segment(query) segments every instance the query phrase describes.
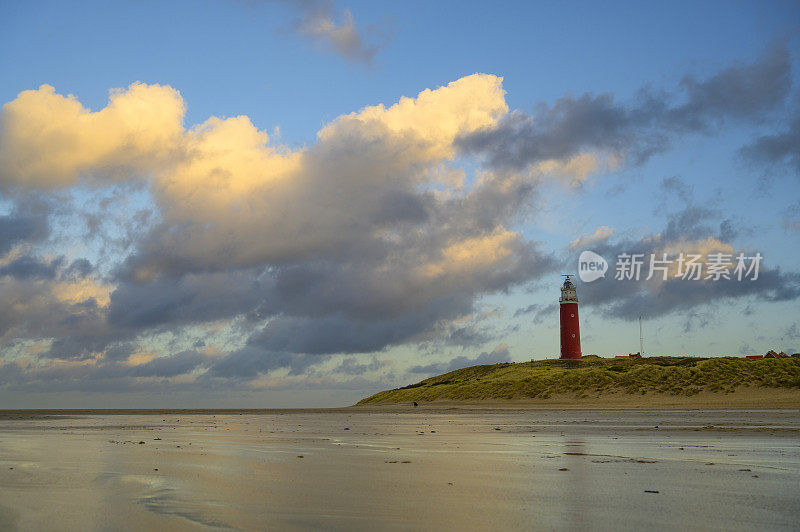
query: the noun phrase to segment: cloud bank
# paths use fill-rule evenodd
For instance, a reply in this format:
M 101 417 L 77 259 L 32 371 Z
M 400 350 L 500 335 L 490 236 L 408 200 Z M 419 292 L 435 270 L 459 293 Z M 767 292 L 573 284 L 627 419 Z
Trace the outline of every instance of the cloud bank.
M 314 144 L 296 151 L 274 144 L 244 116 L 211 119 L 190 129 L 183 126 L 185 105 L 179 93 L 170 87 L 135 83 L 126 90 L 112 91 L 108 106 L 95 112 L 84 107 L 75 97 L 59 95 L 51 85 L 24 92 L 4 106 L 0 118 L 0 189 L 18 207 L 0 221 L 0 241 L 7 253 L 0 269 L 5 300 L 19 302 L 2 322 L 3 340 L 17 345 L 17 365 L 57 359 L 79 367 L 109 368 L 127 364 L 154 364 L 141 336 L 151 334 L 184 334 L 193 327 L 234 327 L 246 340 L 230 352 L 186 358 L 197 364 L 170 365 L 188 371 L 204 361 L 208 378 L 250 378 L 281 367 L 296 373 L 337 353 L 370 353 L 403 343 L 424 341 L 450 334 L 452 323 L 472 314 L 478 296 L 506 290 L 548 272 L 556 265 L 553 257 L 512 228 L 523 200 L 535 190 L 529 179 L 485 171 L 471 184 L 454 165 L 457 137 L 491 125 L 508 112 L 500 77 L 476 74 L 387 106 L 371 106 L 340 117 L 321 129 Z M 19 209 L 35 195 L 54 198 L 78 191 L 85 195 L 115 187 L 145 188 L 158 216 L 132 233 L 130 251 L 100 272 L 86 259 L 69 262 L 64 254 L 47 259 L 23 253 L 35 240 L 48 237 L 48 217 L 23 216 Z M 130 375 L 143 378 L 159 372 L 144 368 Z
M 493 167 L 520 169 L 537 162 L 552 159 L 562 159 L 587 151 L 597 150 L 616 154 L 640 165 L 654 154 L 666 150 L 678 139 L 687 134 L 709 135 L 729 123 L 766 123 L 786 103 L 791 91 L 791 57 L 786 47 L 777 46 L 752 63 L 731 66 L 702 81 L 688 74 L 681 80 L 678 91 L 671 93 L 643 87 L 631 103 L 618 103 L 613 94 L 566 96 L 559 99 L 552 105 L 539 104 L 532 115 L 521 111 L 511 113 L 495 124 L 464 135 L 458 141 L 460 146 L 467 151 L 486 154 Z M 796 125 L 794 121 L 786 133 L 760 138 L 754 145 L 744 148 L 744 153 L 755 159 L 773 159 L 788 156 L 792 146 L 796 144 Z
M 520 222 L 531 220 L 544 186 L 570 185 L 621 164 L 638 164 L 686 135 L 710 134 L 730 123 L 758 123 L 791 100 L 787 52 L 777 48 L 751 64 L 735 65 L 703 80 L 685 76 L 679 98 L 647 90 L 631 105 L 616 104 L 612 95 L 566 97 L 532 115 L 508 109 L 500 76 L 475 74 L 387 105 L 368 106 L 327 123 L 301 150 L 279 145 L 245 116 L 215 117 L 186 128 L 184 100 L 172 86 L 138 83 L 111 92 L 107 107 L 95 111 L 48 85 L 22 92 L 0 110 L 0 299 L 1 383 L 14 389 L 156 389 L 160 386 L 279 387 L 302 377 L 318 383 L 352 382 L 395 370 L 376 358 L 389 348 L 458 348 L 476 353 L 499 341 L 491 328 L 482 325 L 481 298 L 510 291 L 572 264 L 576 248 L 588 246 L 607 258 L 620 253 L 655 253 L 670 249 L 735 251 L 736 228 L 711 206 L 693 202 L 689 186 L 679 180 L 665 180 L 663 186 L 683 203 L 659 233 L 632 240 L 604 225 L 560 251 L 546 249 L 532 230 L 523 235 Z M 714 299 L 794 300 L 800 297 L 798 274 L 766 268 L 759 283 L 595 283 L 582 290 L 582 296 L 621 319 L 692 311 Z M 792 162 L 792 124 L 788 132 L 756 138 L 742 155 Z M 473 357 L 467 354 L 410 368 L 411 373 L 427 373 L 511 358 L 508 346 Z M 516 310 L 514 317 L 541 323 L 553 308 L 538 303 Z

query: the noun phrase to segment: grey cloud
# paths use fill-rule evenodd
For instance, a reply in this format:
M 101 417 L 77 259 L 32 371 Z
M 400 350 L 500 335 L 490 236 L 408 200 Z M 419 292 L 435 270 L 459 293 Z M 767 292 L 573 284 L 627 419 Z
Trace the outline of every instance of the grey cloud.
M 376 371 L 382 368 L 384 364 L 374 356 L 369 363 L 359 363 L 358 359 L 354 357 L 349 357 L 343 360 L 340 365 L 335 368 L 333 372 L 342 373 L 350 375 L 361 375 L 369 371 Z
M 132 354 L 137 351 L 139 347 L 137 344 L 129 342 L 124 342 L 120 343 L 106 347 L 104 354 L 104 358 L 115 361 L 124 361 Z
M 712 223 L 719 212 L 712 207 L 704 205 L 689 204 L 679 211 L 668 217 L 667 224 L 662 233 L 664 241 L 673 241 L 681 238 L 696 239 L 714 234 L 715 229 Z M 724 229 L 729 228 L 728 224 L 717 223 L 720 232 Z
M 6 265 L 0 268 L 0 275 L 6 275 L 21 279 L 54 279 L 60 262 L 58 259 L 49 262 L 45 262 L 33 257 L 28 256 L 24 256 L 10 262 Z
M 711 321 L 709 312 L 700 312 L 694 309 L 690 309 L 685 312 L 683 317 L 685 321 L 684 320 L 683 332 L 686 334 L 690 333 L 695 330 L 705 329 Z
M 774 109 L 784 101 L 791 88 L 791 57 L 785 46 L 781 45 L 771 49 L 758 60 L 750 64 L 740 64 L 724 69 L 705 81 L 699 81 L 693 76 L 686 76 L 680 83 L 686 94 L 687 100 L 684 104 L 669 110 L 668 116 L 671 121 L 690 130 L 699 130 L 707 128 L 710 123 L 731 118 L 761 122 L 765 120 L 764 113 Z
M 516 318 L 539 310 L 544 306 L 539 304 L 531 304 L 526 307 L 520 308 L 515 311 L 514 316 Z
M 542 323 L 549 317 L 556 316 L 557 309 L 557 305 L 553 304 L 546 305 L 538 304 L 533 304 L 517 310 L 514 315 L 515 318 L 527 315 L 533 313 L 533 323 L 538 324 Z
M 4 303 L 0 308 L 0 333 L 9 341 L 15 338 L 55 339 L 51 347 L 44 355 L 60 358 L 81 357 L 96 349 L 101 349 L 110 342 L 120 339 L 120 332 L 109 329 L 105 322 L 103 311 L 92 298 L 76 303 L 65 302 L 54 296 L 49 282 L 42 283 L 40 279 L 28 278 L 6 277 L 0 284 L 0 298 Z M 85 342 L 85 346 L 79 345 Z
M 393 345 L 424 340 L 440 334 L 437 329 L 441 323 L 472 312 L 473 299 L 471 294 L 455 294 L 428 301 L 401 312 L 386 310 L 369 317 L 358 317 L 359 309 L 352 309 L 355 315 L 326 312 L 317 315 L 305 306 L 306 296 L 301 291 L 289 290 L 285 292 L 274 291 L 269 303 L 297 313 L 279 315 L 270 319 L 266 325 L 249 338 L 245 347 L 228 355 L 214 364 L 208 375 L 215 377 L 253 378 L 259 374 L 287 366 L 292 374 L 300 374 L 309 367 L 322 362 L 334 353 L 367 353 L 379 351 Z M 466 329 L 461 335 L 456 328 L 445 335 L 445 342 L 455 333 L 454 341 L 465 345 L 486 340 Z M 338 369 L 344 372 L 361 371 L 360 365 L 348 363 Z M 361 297 L 368 300 L 382 295 L 361 291 Z M 325 294 L 320 289 L 320 304 L 324 306 Z M 349 308 L 346 301 L 339 301 L 343 309 Z M 300 301 L 290 301 L 294 294 L 298 295 Z M 336 285 L 325 283 L 322 288 Z M 311 298 L 308 303 L 313 304 L 315 300 Z
M 783 220 L 782 218 L 781 224 L 784 229 L 797 233 L 800 233 L 800 200 L 786 208 L 782 214 Z
M 49 235 L 48 214 L 48 207 L 41 202 L 27 202 L 17 205 L 14 211 L 7 215 L 0 216 L 0 255 L 4 255 L 15 245 L 24 241 L 41 241 Z
M 279 317 L 271 320 L 257 336 L 251 338 L 250 342 L 270 351 L 283 351 L 312 354 L 347 353 L 361 353 L 381 350 L 389 344 L 401 341 L 418 330 L 420 326 L 418 320 L 389 320 L 374 322 L 364 322 L 352 321 L 340 316 L 332 316 L 323 318 Z
M 739 346 L 738 349 L 738 353 L 747 354 L 749 354 L 753 352 L 753 350 L 750 345 L 746 342 L 742 342 Z
M 631 104 L 616 103 L 612 94 L 570 96 L 561 97 L 551 106 L 539 103 L 532 116 L 520 111 L 512 112 L 496 126 L 464 136 L 458 143 L 467 152 L 486 153 L 493 167 L 519 169 L 534 163 L 550 159 L 566 159 L 586 150 L 599 150 L 628 155 L 637 164 L 646 161 L 650 156 L 667 148 L 675 137 L 687 133 L 708 133 L 721 124 L 731 121 L 761 123 L 785 101 L 791 87 L 791 66 L 789 54 L 785 47 L 775 47 L 754 63 L 736 65 L 723 70 L 702 82 L 691 76 L 684 77 L 680 84 L 683 94 L 683 103 L 673 104 L 671 95 L 655 93 L 648 88 L 642 89 Z M 753 148 L 754 152 L 772 151 L 776 154 L 783 153 L 794 141 L 789 134 L 787 138 L 764 140 L 761 148 Z
M 692 198 L 692 188 L 683 180 L 676 176 L 671 176 L 663 179 L 661 183 L 661 187 L 665 192 L 675 194 L 679 199 L 685 203 L 689 203 Z
M 116 361 L 101 360 L 94 365 L 34 366 L 23 367 L 13 362 L 0 363 L 0 385 L 13 390 L 38 390 L 45 389 L 50 392 L 72 390 L 78 390 L 82 392 L 99 391 L 126 391 L 156 389 L 166 385 L 172 393 L 186 386 L 191 387 L 196 385 L 163 380 L 160 385 L 158 381 L 190 373 L 209 364 L 209 357 L 191 350 L 172 355 L 157 358 L 143 365 L 133 366 Z
M 534 163 L 550 159 L 566 159 L 587 148 L 615 151 L 622 151 L 638 140 L 635 133 L 638 126 L 628 110 L 614 103 L 612 94 L 594 96 L 586 94 L 577 98 L 571 96 L 561 97 L 551 108 L 542 103 L 537 106 L 533 116 L 517 110 L 504 117 L 497 126 L 465 136 L 459 140 L 460 148 L 470 152 L 486 152 L 493 167 L 519 169 Z
M 111 295 L 108 320 L 111 325 L 122 328 L 145 328 L 155 326 L 167 326 L 229 318 L 255 309 L 264 296 L 265 290 L 255 273 L 251 271 L 234 271 L 206 274 L 188 275 L 178 279 L 166 279 L 145 283 L 122 281 Z
M 432 202 L 432 198 L 429 194 L 419 195 L 408 192 L 398 191 L 387 193 L 381 200 L 381 204 L 374 214 L 373 222 L 380 225 L 387 225 L 408 222 L 417 224 L 426 222 L 429 218 L 430 214 L 429 210 Z
M 292 22 L 292 29 L 302 36 L 319 45 L 332 51 L 344 59 L 356 63 L 360 63 L 366 66 L 371 66 L 377 53 L 387 44 L 391 36 L 389 28 L 370 25 L 361 31 L 357 26 L 354 18 L 349 10 L 337 11 L 333 2 L 329 0 L 272 0 L 278 1 L 298 11 L 301 15 Z
M 0 385 L 5 385 L 19 383 L 24 373 L 23 368 L 17 364 L 12 362 L 6 362 L 4 363 L 0 363 Z
M 233 378 L 241 380 L 249 380 L 272 370 L 282 368 L 289 368 L 291 375 L 298 375 L 303 373 L 307 368 L 325 361 L 329 357 L 325 356 L 272 351 L 255 346 L 247 346 L 235 351 L 216 361 L 209 370 L 205 378 Z
M 791 121 L 785 130 L 771 135 L 765 135 L 760 137 L 740 150 L 740 154 L 750 161 L 771 166 L 787 164 L 800 174 L 800 112 Z
M 172 377 L 189 373 L 199 367 L 208 363 L 208 357 L 201 353 L 194 351 L 187 351 L 168 356 L 156 358 L 142 365 L 135 366 L 133 372 L 134 376 L 149 377 Z
M 59 256 L 48 261 L 29 255 L 23 255 L 10 261 L 0 268 L 0 276 L 9 276 L 19 280 L 53 280 L 57 278 L 64 279 L 75 279 L 85 277 L 94 271 L 91 263 L 85 259 L 74 260 L 69 266 L 65 267 L 65 256 Z
M 800 298 L 800 274 L 793 272 L 783 272 L 779 267 L 772 268 L 762 260 L 757 281 L 739 280 L 695 281 L 672 278 L 654 285 L 643 280 L 647 275 L 647 261 L 653 252 L 659 258 L 662 249 L 670 245 L 678 247 L 683 243 L 700 240 L 710 237 L 725 241 L 722 234 L 730 230 L 724 222 L 719 224 L 715 232 L 712 222 L 718 215 L 714 210 L 691 204 L 669 216 L 666 228 L 655 235 L 637 240 L 626 239 L 615 242 L 608 241 L 596 243 L 591 249 L 609 261 L 609 272 L 605 278 L 589 283 L 580 283 L 579 289 L 582 304 L 600 308 L 609 315 L 622 319 L 650 318 L 676 312 L 690 314 L 695 308 L 745 297 L 755 297 L 768 301 L 788 301 Z M 645 260 L 640 281 L 614 279 L 616 258 L 623 253 L 644 255 Z
M 506 344 L 500 344 L 495 349 L 490 352 L 483 352 L 474 358 L 469 358 L 465 356 L 460 356 L 453 358 L 448 362 L 436 363 L 422 366 L 422 365 L 413 366 L 408 370 L 410 373 L 423 374 L 435 374 L 444 373 L 471 366 L 478 365 L 488 365 L 506 362 L 510 361 L 510 354 Z
M 63 328 L 63 332 L 55 337 L 48 350 L 41 355 L 46 358 L 63 359 L 84 359 L 92 357 L 97 353 L 103 353 L 109 345 L 124 340 L 131 335 L 106 328 L 102 321 L 102 316 L 94 312 L 84 314 L 76 313 L 68 314 L 59 325 Z M 112 350 L 112 357 L 120 355 L 119 350 Z
M 640 314 L 648 319 L 672 312 L 687 312 L 698 306 L 723 302 L 728 299 L 750 296 L 755 296 L 768 301 L 791 301 L 800 297 L 800 274 L 776 270 L 762 270 L 757 281 L 722 280 L 711 282 L 694 282 L 677 279 L 671 279 L 660 285 L 657 291 L 636 289 L 628 290 L 618 290 L 618 295 L 610 295 L 599 288 L 600 284 L 584 288 L 585 300 L 592 301 L 592 305 L 609 303 L 611 315 L 625 319 L 636 319 Z
M 66 278 L 83 278 L 94 272 L 94 267 L 88 259 L 82 258 L 80 259 L 76 259 L 62 272 L 62 276 Z
M 480 229 L 463 222 L 456 205 L 433 209 L 441 223 L 421 231 L 399 233 L 400 241 L 391 243 L 366 237 L 356 246 L 329 258 L 272 266 L 261 272 L 254 269 L 226 272 L 184 273 L 143 283 L 125 277 L 112 295 L 108 321 L 112 326 L 124 328 L 168 327 L 178 324 L 247 315 L 253 321 L 270 320 L 266 326 L 248 341 L 260 350 L 231 358 L 250 364 L 259 351 L 272 360 L 291 362 L 289 357 L 275 357 L 274 353 L 330 354 L 380 351 L 388 346 L 425 339 L 440 332 L 438 324 L 473 312 L 473 299 L 479 294 L 505 290 L 551 271 L 557 263 L 553 256 L 542 253 L 534 243 L 520 241 L 508 261 L 486 271 L 457 273 L 435 283 L 421 282 L 415 273 L 421 257 L 436 256 L 451 238 L 461 239 L 470 234 L 481 234 Z M 448 333 L 455 344 L 473 345 L 489 339 L 483 332 L 466 331 Z M 441 210 L 454 210 L 452 217 Z
M 456 296 L 443 298 L 431 302 L 416 311 L 406 313 L 393 317 L 366 319 L 353 318 L 338 314 L 317 317 L 297 316 L 280 316 L 273 319 L 259 332 L 253 335 L 247 342 L 269 351 L 285 351 L 312 354 L 355 353 L 366 353 L 381 350 L 389 346 L 407 342 L 420 335 L 430 332 L 440 320 L 451 319 L 470 312 L 472 308 L 472 301 L 470 297 Z
M 476 345 L 489 340 L 485 332 L 471 328 L 443 331 L 440 324 L 472 312 L 474 296 L 484 292 L 503 290 L 553 269 L 555 258 L 540 253 L 533 245 L 523 244 L 517 252 L 518 257 L 506 268 L 496 268 L 477 276 L 457 277 L 434 286 L 421 285 L 407 273 L 413 269 L 397 254 L 393 262 L 386 263 L 381 253 L 361 252 L 362 262 L 312 261 L 286 266 L 272 267 L 260 274 L 254 270 L 186 275 L 177 279 L 166 278 L 146 283 L 124 280 L 112 295 L 108 322 L 115 327 L 137 329 L 229 318 L 244 314 L 254 321 L 269 320 L 263 328 L 250 337 L 247 348 L 231 354 L 215 366 L 214 374 L 239 377 L 288 365 L 301 369 L 306 357 L 296 358 L 292 354 L 318 356 L 339 353 L 369 353 L 402 343 L 426 340 L 443 333 L 446 342 L 464 346 Z M 417 249 L 404 250 L 409 258 L 419 256 Z M 434 249 L 440 244 L 424 244 Z
M 451 359 L 446 371 L 451 371 L 475 365 L 488 365 L 506 362 L 510 361 L 510 354 L 508 349 L 504 344 L 489 352 L 484 352 L 473 359 L 463 356 L 461 356 Z
M 479 346 L 491 340 L 492 336 L 488 331 L 478 327 L 473 324 L 456 328 L 445 338 L 445 344 L 459 346 L 463 348 L 474 347 Z
M 497 268 L 476 276 L 459 277 L 433 285 L 422 285 L 407 276 L 408 269 L 402 262 L 388 265 L 382 263 L 361 265 L 318 262 L 274 270 L 274 284 L 257 312 L 265 318 L 280 314 L 249 341 L 271 351 L 287 351 L 303 353 L 349 353 L 377 351 L 389 346 L 425 338 L 436 331 L 437 324 L 472 313 L 474 296 L 481 293 L 504 290 L 549 271 L 555 266 L 555 260 L 538 252 L 532 247 L 523 247 L 518 252 L 519 257 L 508 269 Z M 469 328 L 462 331 L 449 330 L 446 340 L 464 346 L 485 342 L 489 337 L 483 332 Z

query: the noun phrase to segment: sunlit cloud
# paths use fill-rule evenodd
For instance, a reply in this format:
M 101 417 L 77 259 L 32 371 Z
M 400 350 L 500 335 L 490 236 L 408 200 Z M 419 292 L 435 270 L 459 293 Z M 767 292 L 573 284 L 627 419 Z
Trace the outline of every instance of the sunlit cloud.
M 735 231 L 713 206 L 694 203 L 690 187 L 676 179 L 664 179 L 663 192 L 674 195 L 682 207 L 668 214 L 666 226 L 637 237 L 600 224 L 558 251 L 537 240 L 536 227 L 521 228 L 547 200 L 543 189 L 577 195 L 598 176 L 641 162 L 683 135 L 708 134 L 723 121 L 758 121 L 759 112 L 772 112 L 787 98 L 785 53 L 777 49 L 751 65 L 736 65 L 706 79 L 685 78 L 682 104 L 644 98 L 635 105 L 618 105 L 611 96 L 566 97 L 533 115 L 509 109 L 501 76 L 477 73 L 387 104 L 370 105 L 330 120 L 306 146 L 291 148 L 255 125 L 248 116 L 211 117 L 197 125 L 185 125 L 186 102 L 175 87 L 140 83 L 111 91 L 107 106 L 96 111 L 49 85 L 21 92 L 0 110 L 0 189 L 8 204 L 0 219 L 0 344 L 6 348 L 0 378 L 6 385 L 74 388 L 91 379 L 98 388 L 153 389 L 166 384 L 223 388 L 241 383 L 263 388 L 301 382 L 375 382 L 406 371 L 419 374 L 511 359 L 513 354 L 489 323 L 499 317 L 482 312 L 483 297 L 510 292 L 563 269 L 584 246 L 610 258 L 619 253 L 736 252 Z M 758 298 L 768 301 L 800 298 L 797 273 L 767 267 L 758 285 L 650 283 L 621 288 L 598 284 L 583 289 L 587 301 L 616 318 L 631 319 L 646 307 L 653 317 L 701 307 L 711 299 Z M 396 369 L 381 361 L 383 351 L 405 348 L 441 349 L 447 358 Z M 352 40 L 352 20 L 328 27 L 318 19 L 324 39 Z M 523 305 L 513 316 L 542 320 L 550 305 Z M 765 88 L 752 85 L 754 76 L 774 80 Z M 668 137 L 651 134 L 662 124 Z M 718 93 L 726 105 L 708 103 Z M 448 349 L 471 350 L 455 357 Z

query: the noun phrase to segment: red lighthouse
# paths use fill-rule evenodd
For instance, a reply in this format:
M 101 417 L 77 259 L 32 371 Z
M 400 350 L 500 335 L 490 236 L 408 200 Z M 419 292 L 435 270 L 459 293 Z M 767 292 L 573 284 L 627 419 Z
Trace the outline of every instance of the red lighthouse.
M 581 359 L 581 354 L 578 309 L 578 300 L 575 287 L 570 279 L 570 275 L 564 275 L 565 279 L 564 283 L 561 289 L 560 306 L 561 359 Z

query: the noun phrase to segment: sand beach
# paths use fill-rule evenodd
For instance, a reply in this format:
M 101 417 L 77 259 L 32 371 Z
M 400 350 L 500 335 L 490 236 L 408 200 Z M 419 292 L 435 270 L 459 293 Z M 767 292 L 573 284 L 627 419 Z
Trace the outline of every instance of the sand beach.
M 800 520 L 800 413 L 797 409 L 607 410 L 440 404 L 320 410 L 240 411 L 22 411 L 0 413 L 0 529 L 5 530 L 304 530 L 311 529 L 340 530 L 620 530 L 794 530 Z

